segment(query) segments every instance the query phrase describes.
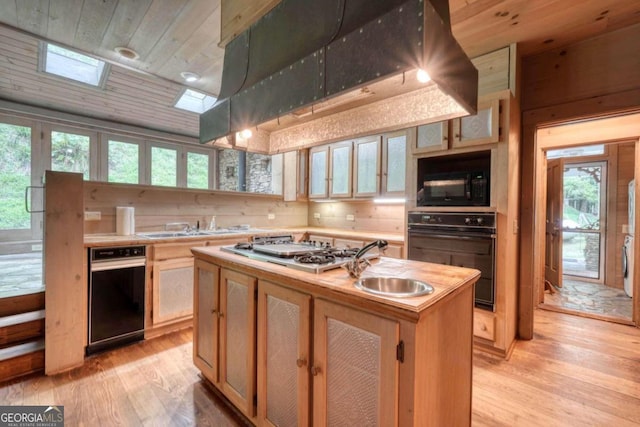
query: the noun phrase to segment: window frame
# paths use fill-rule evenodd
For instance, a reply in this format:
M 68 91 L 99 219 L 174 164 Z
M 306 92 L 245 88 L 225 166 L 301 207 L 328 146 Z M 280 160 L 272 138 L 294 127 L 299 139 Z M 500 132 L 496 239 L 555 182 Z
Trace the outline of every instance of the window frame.
M 183 152 L 179 161 L 181 167 L 179 167 L 179 183 L 181 183 L 180 187 L 196 190 L 202 190 L 202 191 L 215 189 L 217 184 L 217 170 L 216 166 L 217 162 L 217 154 L 218 150 L 213 148 L 207 149 L 187 146 L 183 146 Z M 207 155 L 209 159 L 208 162 L 208 188 L 206 189 L 188 187 L 188 153 Z
M 42 129 L 43 133 L 42 148 L 44 170 L 51 169 L 52 165 L 51 159 L 52 153 L 52 132 L 58 132 L 86 136 L 90 138 L 89 155 L 89 180 L 97 180 L 99 176 L 99 161 L 98 132 L 86 129 L 70 126 L 61 125 L 49 123 L 44 123 Z
M 38 44 L 38 62 L 37 71 L 53 78 L 62 80 L 71 84 L 79 85 L 85 88 L 90 88 L 103 91 L 105 88 L 111 69 L 111 64 L 101 59 L 77 50 L 66 47 L 55 43 L 51 43 L 44 41 L 40 41 Z M 104 64 L 98 83 L 95 85 L 78 80 L 48 71 L 46 70 L 48 48 L 49 44 L 65 50 L 97 60 Z
M 180 185 L 181 177 L 181 170 L 180 172 L 181 159 L 184 155 L 182 148 L 176 144 L 153 141 L 145 141 L 145 147 L 146 157 L 149 161 L 145 163 L 146 167 L 144 172 L 146 183 L 155 187 L 170 188 L 178 188 L 183 186 Z M 176 152 L 176 160 L 175 164 L 176 176 L 176 181 L 174 186 L 167 186 L 152 183 L 152 179 L 153 167 L 152 168 L 153 157 L 152 152 L 153 148 L 157 148 L 173 150 Z
M 144 139 L 137 138 L 115 133 L 103 132 L 100 136 L 100 167 L 99 180 L 108 183 L 119 184 L 142 185 L 146 185 L 150 182 L 147 180 L 146 151 L 146 144 Z M 109 181 L 108 158 L 109 141 L 130 143 L 138 146 L 138 183 L 129 183 L 113 182 Z

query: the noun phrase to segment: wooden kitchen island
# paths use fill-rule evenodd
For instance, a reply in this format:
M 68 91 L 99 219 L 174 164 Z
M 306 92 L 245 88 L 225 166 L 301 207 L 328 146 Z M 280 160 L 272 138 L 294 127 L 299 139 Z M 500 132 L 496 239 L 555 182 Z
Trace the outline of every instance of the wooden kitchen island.
M 219 247 L 192 248 L 195 257 L 194 306 L 194 362 L 204 377 L 255 425 L 349 425 L 414 426 L 471 425 L 471 409 L 474 285 L 480 274 L 478 270 L 383 257 L 375 260 L 361 277 L 403 277 L 421 280 L 432 285 L 435 291 L 425 297 L 391 298 L 372 295 L 354 287 L 355 280 L 342 268 L 314 274 L 221 251 Z

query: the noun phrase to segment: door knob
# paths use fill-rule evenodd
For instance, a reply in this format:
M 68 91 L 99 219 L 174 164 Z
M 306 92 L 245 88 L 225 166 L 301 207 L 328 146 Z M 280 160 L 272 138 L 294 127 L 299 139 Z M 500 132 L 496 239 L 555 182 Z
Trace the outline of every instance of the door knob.
M 306 365 L 307 363 L 306 359 L 300 359 L 300 358 L 296 360 L 296 363 L 298 367 L 302 367 Z

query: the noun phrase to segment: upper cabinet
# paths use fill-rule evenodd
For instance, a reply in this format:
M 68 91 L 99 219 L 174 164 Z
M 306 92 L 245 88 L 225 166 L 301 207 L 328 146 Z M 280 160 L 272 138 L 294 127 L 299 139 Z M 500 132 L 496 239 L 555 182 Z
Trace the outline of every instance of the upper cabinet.
M 478 107 L 477 114 L 456 119 L 452 121 L 453 136 L 452 145 L 455 148 L 498 142 L 500 138 L 499 125 L 499 99 L 495 99 L 478 103 Z
M 361 198 L 394 195 L 404 195 L 405 191 L 406 159 L 408 134 L 406 130 L 386 134 L 370 136 L 357 139 L 312 148 L 309 152 L 310 164 L 309 197 L 313 199 L 326 198 Z
M 417 127 L 417 136 L 415 144 L 413 148 L 413 153 L 421 153 L 435 151 L 445 150 L 448 148 L 449 134 L 449 121 L 443 121 L 422 125 Z

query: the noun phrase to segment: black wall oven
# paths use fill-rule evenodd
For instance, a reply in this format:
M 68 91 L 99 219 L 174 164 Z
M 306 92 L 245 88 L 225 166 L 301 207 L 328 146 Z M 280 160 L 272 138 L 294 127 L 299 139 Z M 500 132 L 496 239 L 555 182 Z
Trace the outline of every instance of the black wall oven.
M 90 354 L 125 344 L 144 339 L 145 299 L 145 267 L 146 263 L 145 246 L 128 246 L 126 247 L 98 248 L 89 249 L 89 260 L 88 343 L 85 353 Z
M 495 213 L 443 213 L 409 212 L 408 221 L 408 259 L 477 269 L 481 271 L 481 275 L 475 286 L 475 307 L 483 309 L 493 311 L 495 304 Z

